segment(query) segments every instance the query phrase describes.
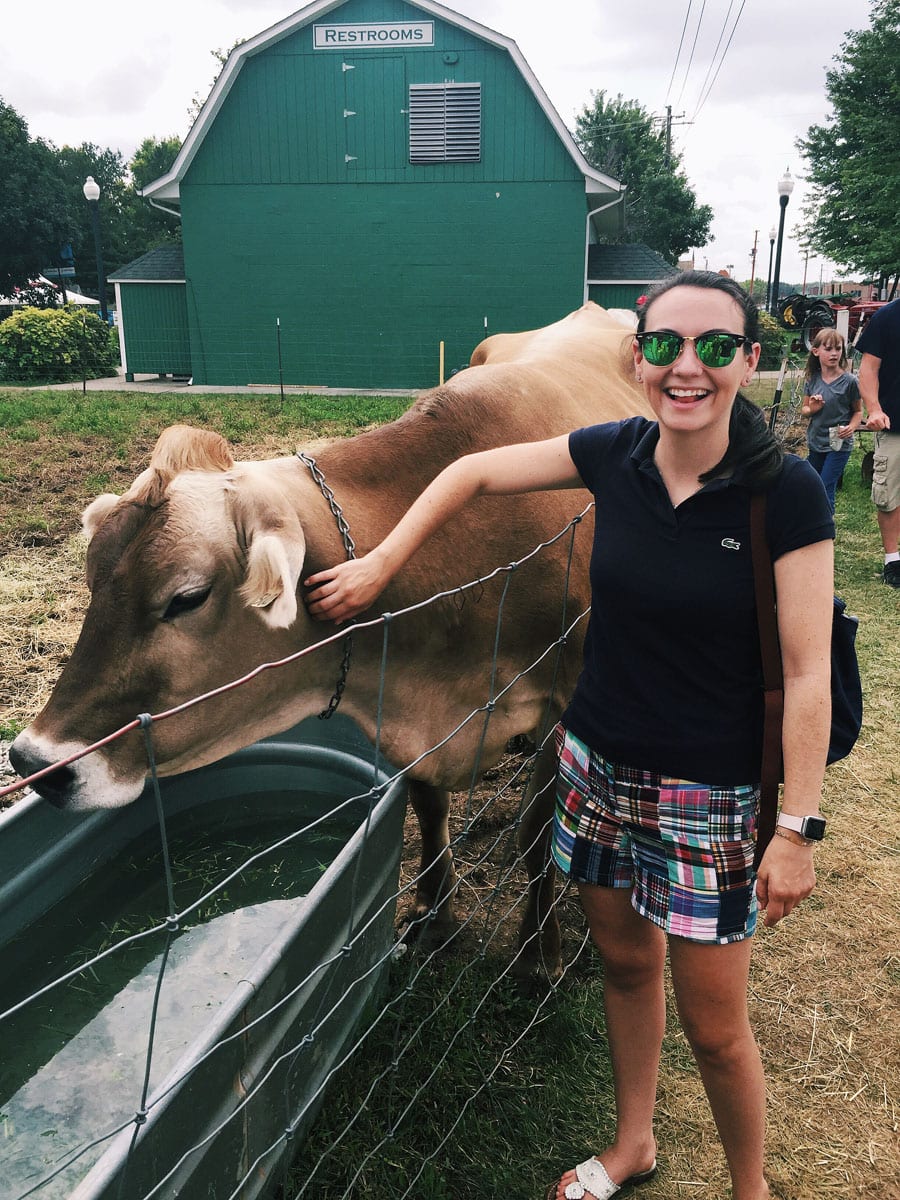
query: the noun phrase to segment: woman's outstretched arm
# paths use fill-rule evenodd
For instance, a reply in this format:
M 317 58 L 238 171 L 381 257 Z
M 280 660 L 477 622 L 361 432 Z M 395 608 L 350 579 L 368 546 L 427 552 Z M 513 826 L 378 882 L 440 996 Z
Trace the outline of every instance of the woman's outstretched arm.
M 428 485 L 385 539 L 368 554 L 318 572 L 305 580 L 308 610 L 316 619 L 345 622 L 368 609 L 394 576 L 428 538 L 473 499 L 479 496 L 519 494 L 535 491 L 582 487 L 583 483 L 568 451 L 568 434 L 544 441 L 518 444 L 467 455 L 450 464 Z

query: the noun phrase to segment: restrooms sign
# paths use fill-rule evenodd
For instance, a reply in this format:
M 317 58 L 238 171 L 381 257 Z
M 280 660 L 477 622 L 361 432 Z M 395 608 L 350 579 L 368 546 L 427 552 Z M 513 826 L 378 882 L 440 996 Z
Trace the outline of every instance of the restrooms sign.
M 434 22 L 400 22 L 393 23 L 337 24 L 317 24 L 313 26 L 315 49 L 345 48 L 374 48 L 421 47 L 434 46 Z

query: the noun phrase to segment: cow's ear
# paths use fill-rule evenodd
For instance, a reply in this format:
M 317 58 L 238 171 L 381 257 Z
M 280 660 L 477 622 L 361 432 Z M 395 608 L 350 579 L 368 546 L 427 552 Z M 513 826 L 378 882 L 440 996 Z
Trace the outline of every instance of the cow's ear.
M 298 520 L 294 528 L 277 530 L 257 529 L 253 531 L 247 553 L 246 579 L 239 592 L 249 606 L 259 609 L 261 618 L 271 628 L 288 628 L 298 616 L 297 590 L 305 554 L 305 540 Z
M 88 540 L 92 539 L 97 530 L 106 517 L 119 502 L 120 496 L 113 494 L 101 494 L 83 512 L 81 520 L 83 534 Z
M 297 513 L 290 504 L 279 484 L 255 471 L 247 471 L 235 477 L 229 490 L 238 544 L 246 551 L 245 579 L 239 590 L 244 602 L 258 610 L 263 621 L 271 628 L 287 628 L 295 621 L 298 611 L 297 591 L 306 551 L 304 531 Z

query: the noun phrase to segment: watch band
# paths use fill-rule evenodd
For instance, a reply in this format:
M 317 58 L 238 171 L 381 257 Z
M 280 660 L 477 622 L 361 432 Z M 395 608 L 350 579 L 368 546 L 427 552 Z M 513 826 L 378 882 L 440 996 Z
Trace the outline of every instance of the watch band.
M 795 832 L 809 840 L 822 840 L 825 834 L 826 820 L 820 816 L 796 816 L 782 812 L 778 814 L 777 825 Z
M 805 838 L 791 830 L 786 829 L 776 826 L 774 833 L 776 836 L 789 842 L 793 845 L 803 847 L 811 847 L 817 845 L 815 841 Z

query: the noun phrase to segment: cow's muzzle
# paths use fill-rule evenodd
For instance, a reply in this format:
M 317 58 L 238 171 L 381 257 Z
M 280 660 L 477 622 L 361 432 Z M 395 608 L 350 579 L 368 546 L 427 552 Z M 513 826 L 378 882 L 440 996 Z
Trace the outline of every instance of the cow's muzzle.
M 143 774 L 130 781 L 112 776 L 109 762 L 96 751 L 71 764 L 56 767 L 29 785 L 44 799 L 57 808 L 72 811 L 119 807 L 136 799 L 143 787 Z M 29 728 L 17 737 L 10 748 L 9 757 L 14 768 L 22 778 L 26 779 L 84 750 L 86 746 L 70 742 L 63 744 L 46 739 Z

